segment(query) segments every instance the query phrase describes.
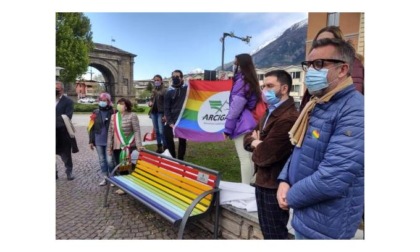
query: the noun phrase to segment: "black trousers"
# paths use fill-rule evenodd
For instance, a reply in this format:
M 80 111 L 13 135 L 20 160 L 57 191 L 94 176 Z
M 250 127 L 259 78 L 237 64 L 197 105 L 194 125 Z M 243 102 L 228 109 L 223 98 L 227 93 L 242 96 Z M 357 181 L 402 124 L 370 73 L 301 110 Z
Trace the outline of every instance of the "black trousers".
M 276 197 L 277 189 L 272 189 L 256 186 L 255 190 L 258 212 L 259 223 L 264 237 L 264 239 L 288 239 L 288 232 L 287 225 L 289 218 L 289 210 L 283 210 L 279 207 L 278 202 Z
M 164 128 L 164 133 L 167 144 L 167 147 L 172 157 L 177 158 L 180 160 L 184 160 L 184 158 L 186 150 L 186 139 L 182 138 L 178 138 L 179 142 L 178 147 L 178 156 L 176 156 L 174 139 L 173 128 L 172 129 L 169 125 L 165 125 Z
M 71 152 L 71 148 L 69 146 L 68 150 L 66 150 L 58 154 L 61 158 L 64 163 L 66 170 L 65 169 L 66 174 L 72 174 L 73 165 L 72 160 Z

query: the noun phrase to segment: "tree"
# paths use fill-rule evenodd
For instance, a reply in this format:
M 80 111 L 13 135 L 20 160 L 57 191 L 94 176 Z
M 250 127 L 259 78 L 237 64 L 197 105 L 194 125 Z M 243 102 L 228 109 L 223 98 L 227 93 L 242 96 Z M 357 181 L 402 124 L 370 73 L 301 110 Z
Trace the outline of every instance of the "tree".
M 153 88 L 154 88 L 152 83 L 150 81 L 147 85 L 146 90 L 150 92 L 152 92 Z
M 60 79 L 65 83 L 70 83 L 81 77 L 85 73 L 89 63 L 89 52 L 93 47 L 91 27 L 90 20 L 82 13 L 56 13 L 56 65 L 64 68 L 60 74 Z

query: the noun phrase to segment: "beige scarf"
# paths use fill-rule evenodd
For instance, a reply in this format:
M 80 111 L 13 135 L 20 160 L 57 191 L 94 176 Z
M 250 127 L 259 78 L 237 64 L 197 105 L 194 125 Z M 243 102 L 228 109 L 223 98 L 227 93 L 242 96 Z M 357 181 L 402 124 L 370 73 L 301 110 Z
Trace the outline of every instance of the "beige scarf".
M 312 111 L 316 104 L 322 104 L 327 102 L 337 93 L 347 87 L 353 84 L 353 81 L 351 77 L 347 77 L 343 82 L 339 84 L 332 90 L 320 98 L 313 96 L 311 98 L 305 106 L 301 112 L 297 120 L 289 132 L 290 142 L 291 140 L 292 145 L 296 145 L 297 147 L 301 147 L 308 125 L 309 121 L 309 113 Z

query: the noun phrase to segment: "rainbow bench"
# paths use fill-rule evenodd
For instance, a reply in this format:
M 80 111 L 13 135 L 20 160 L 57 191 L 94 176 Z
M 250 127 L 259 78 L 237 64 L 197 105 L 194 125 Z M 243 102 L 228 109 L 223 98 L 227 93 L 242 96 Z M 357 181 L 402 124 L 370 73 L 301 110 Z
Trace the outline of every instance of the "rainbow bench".
M 108 206 L 107 201 L 111 183 L 118 187 L 166 219 L 179 228 L 178 233 L 178 239 L 182 239 L 185 227 L 188 220 L 194 220 L 202 218 L 209 214 L 215 208 L 214 238 L 217 239 L 218 233 L 219 211 L 219 193 L 220 173 L 216 171 L 179 160 L 168 157 L 146 150 L 141 150 L 135 168 L 127 175 L 119 175 L 117 171 L 120 165 L 116 166 L 107 179 L 109 183 L 106 190 L 104 207 Z

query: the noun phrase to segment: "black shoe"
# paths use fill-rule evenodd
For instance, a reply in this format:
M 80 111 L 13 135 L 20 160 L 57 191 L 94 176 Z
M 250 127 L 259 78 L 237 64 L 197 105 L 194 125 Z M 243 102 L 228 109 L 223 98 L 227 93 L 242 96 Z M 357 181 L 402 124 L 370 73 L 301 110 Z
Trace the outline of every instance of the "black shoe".
M 74 180 L 74 175 L 73 177 L 71 173 L 69 174 L 67 174 L 67 180 L 70 180 L 68 181 L 73 180 Z

